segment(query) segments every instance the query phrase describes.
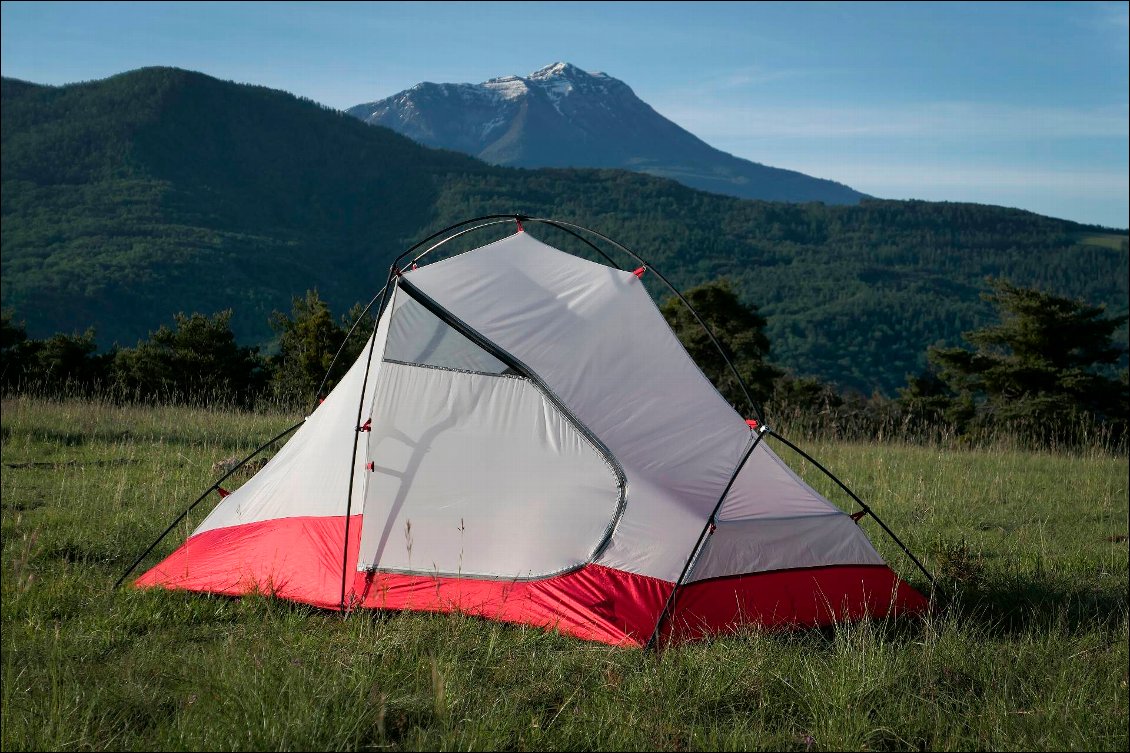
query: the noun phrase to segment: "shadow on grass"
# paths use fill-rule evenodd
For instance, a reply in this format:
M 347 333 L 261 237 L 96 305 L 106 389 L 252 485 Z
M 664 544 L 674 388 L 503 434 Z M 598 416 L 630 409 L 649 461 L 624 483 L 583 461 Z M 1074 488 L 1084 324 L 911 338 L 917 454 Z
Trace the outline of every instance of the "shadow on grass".
M 1011 636 L 1035 630 L 1077 634 L 1100 630 L 1112 630 L 1122 624 L 1130 611 L 1130 600 L 1125 590 L 1119 590 L 1118 577 L 1111 574 L 1109 587 L 1070 581 L 1064 578 L 1018 577 L 998 581 L 992 580 L 972 584 L 950 585 L 938 601 L 942 611 L 952 610 L 960 620 L 977 622 L 991 636 Z

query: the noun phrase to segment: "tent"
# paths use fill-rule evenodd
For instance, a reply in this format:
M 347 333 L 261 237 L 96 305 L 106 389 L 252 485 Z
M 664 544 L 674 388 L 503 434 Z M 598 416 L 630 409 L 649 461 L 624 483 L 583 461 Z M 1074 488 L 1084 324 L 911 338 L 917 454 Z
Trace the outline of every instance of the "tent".
M 607 644 L 644 646 L 724 632 L 746 624 L 777 626 L 815 625 L 926 609 L 927 601 L 888 567 L 853 516 L 827 501 L 780 459 L 766 439 L 774 435 L 761 417 L 749 421 L 734 410 L 690 359 L 643 286 L 644 266 L 632 272 L 565 253 L 534 238 L 521 223 L 541 222 L 566 230 L 610 258 L 568 222 L 492 216 L 473 228 L 513 221 L 517 231 L 491 244 L 432 263 L 395 264 L 379 301 L 377 323 L 360 358 L 271 460 L 241 487 L 226 495 L 180 547 L 138 579 L 135 585 L 234 595 L 262 592 L 325 608 L 453 611 L 547 628 Z M 468 231 L 449 230 L 437 246 Z

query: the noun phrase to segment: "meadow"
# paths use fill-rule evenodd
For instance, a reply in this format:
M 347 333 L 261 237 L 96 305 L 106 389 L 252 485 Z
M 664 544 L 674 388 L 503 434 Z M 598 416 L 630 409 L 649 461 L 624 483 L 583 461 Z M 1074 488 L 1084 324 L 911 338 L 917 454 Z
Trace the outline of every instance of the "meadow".
M 213 462 L 247 452 L 295 421 L 294 414 L 177 407 L 124 407 L 94 400 L 50 400 L 16 397 L 2 402 L 2 693 L 0 741 L 3 750 L 292 750 L 605 749 L 628 750 L 1128 750 L 1128 461 L 1101 448 L 1056 452 L 1029 452 L 1003 440 L 988 446 L 792 436 L 870 504 L 939 578 L 934 612 L 926 619 L 873 621 L 785 633 L 758 630 L 652 653 L 588 643 L 547 632 L 456 615 L 369 612 L 340 615 L 265 597 L 237 599 L 112 587 L 119 574 L 183 508 L 214 480 Z M 926 582 L 871 520 L 866 530 L 892 566 L 923 591 Z M 179 544 L 218 498 L 212 498 L 162 544 L 147 565 Z M 829 482 L 784 449 L 777 450 L 815 486 L 848 507 Z

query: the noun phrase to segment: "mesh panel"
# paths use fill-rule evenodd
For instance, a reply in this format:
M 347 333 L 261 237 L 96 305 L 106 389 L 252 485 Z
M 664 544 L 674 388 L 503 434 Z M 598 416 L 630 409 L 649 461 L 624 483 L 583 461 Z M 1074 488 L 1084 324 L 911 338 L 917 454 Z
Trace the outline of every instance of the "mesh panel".
M 398 292 L 394 306 L 385 353 L 386 361 L 489 374 L 513 374 L 512 370 L 503 363 L 442 321 L 422 305 L 402 292 Z

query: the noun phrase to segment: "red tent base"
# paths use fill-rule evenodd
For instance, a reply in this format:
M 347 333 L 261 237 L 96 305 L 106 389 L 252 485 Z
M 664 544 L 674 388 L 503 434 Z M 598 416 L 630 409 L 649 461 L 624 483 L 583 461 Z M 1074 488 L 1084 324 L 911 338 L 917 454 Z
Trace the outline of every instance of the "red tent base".
M 376 572 L 355 574 L 346 596 L 350 607 L 438 612 L 460 612 L 495 620 L 553 629 L 575 637 L 620 646 L 645 646 L 674 584 L 590 563 L 566 574 L 538 580 L 484 579 Z M 884 565 L 874 566 L 838 566 L 787 570 L 714 579 L 683 586 L 677 596 L 674 614 L 663 634 L 663 644 L 691 640 L 756 625 L 768 628 L 824 626 L 864 618 L 925 612 L 928 601 Z M 237 596 L 257 592 L 329 609 L 340 609 L 344 516 L 283 518 L 207 531 L 195 536 L 134 582 L 138 587 L 159 587 Z M 347 562 L 355 562 L 361 527 L 360 515 L 352 518 Z

